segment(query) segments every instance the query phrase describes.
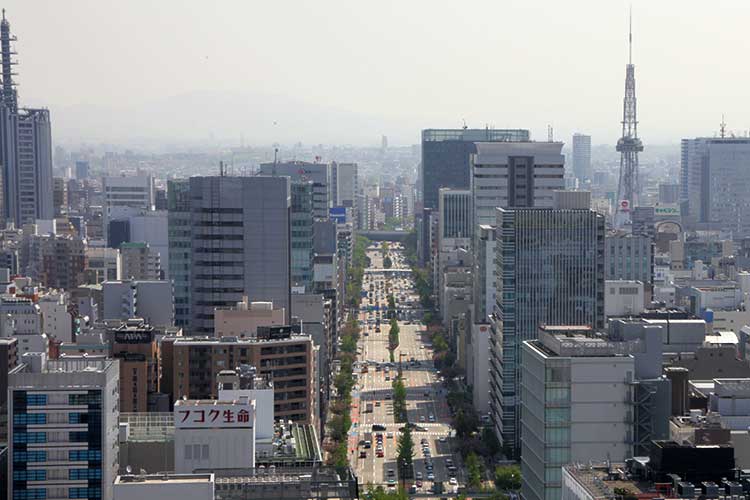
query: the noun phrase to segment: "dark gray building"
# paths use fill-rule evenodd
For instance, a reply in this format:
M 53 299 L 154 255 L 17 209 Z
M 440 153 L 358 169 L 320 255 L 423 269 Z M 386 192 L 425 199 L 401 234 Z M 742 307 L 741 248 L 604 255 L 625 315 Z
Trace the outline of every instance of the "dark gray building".
M 250 301 L 272 301 L 276 307 L 285 307 L 287 323 L 291 317 L 291 239 L 290 235 L 291 201 L 290 183 L 287 177 L 256 176 L 252 177 L 190 177 L 191 255 L 190 272 L 191 331 L 198 334 L 214 334 L 214 308 L 233 306 L 247 296 Z
M 491 321 L 490 352 L 490 406 L 499 439 L 517 454 L 520 448 L 520 372 L 521 346 L 524 341 L 536 339 L 540 325 L 589 326 L 597 330 L 604 327 L 604 250 L 605 224 L 603 216 L 589 209 L 520 208 L 512 209 L 497 208 L 497 214 L 495 251 L 496 303 Z
M 531 138 L 528 130 L 514 129 L 427 129 L 422 131 L 422 156 L 420 178 L 422 182 L 421 191 L 424 208 L 438 209 L 438 192 L 440 188 L 469 189 L 471 173 L 470 158 L 476 151 L 475 142 L 494 142 L 527 141 Z

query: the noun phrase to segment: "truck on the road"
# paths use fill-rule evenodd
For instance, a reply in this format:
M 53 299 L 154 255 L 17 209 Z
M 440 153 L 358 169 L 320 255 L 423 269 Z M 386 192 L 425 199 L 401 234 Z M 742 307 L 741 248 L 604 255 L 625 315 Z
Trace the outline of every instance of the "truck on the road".
M 366 408 L 365 412 L 368 413 L 372 413 L 373 411 L 373 404 L 372 402 L 368 402 L 367 404 L 366 402 Z

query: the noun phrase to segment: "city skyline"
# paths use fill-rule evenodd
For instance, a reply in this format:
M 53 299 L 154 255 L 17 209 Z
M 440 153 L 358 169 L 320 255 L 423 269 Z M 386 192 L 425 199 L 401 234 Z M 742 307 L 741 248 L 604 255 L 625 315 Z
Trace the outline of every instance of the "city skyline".
M 307 5 L 230 3 L 223 9 L 208 9 L 196 2 L 152 5 L 129 2 L 127 7 L 48 3 L 43 8 L 12 0 L 5 5 L 19 36 L 20 92 L 22 99 L 49 107 L 55 118 L 55 141 L 188 141 L 233 140 L 255 145 L 278 142 L 374 144 L 385 133 L 393 145 L 418 143 L 418 130 L 432 126 L 460 127 L 464 120 L 472 127 L 529 127 L 535 139 L 545 140 L 547 124 L 553 125 L 556 138 L 568 140 L 575 130 L 592 135 L 593 144 L 614 144 L 618 137 L 623 65 L 627 60 L 627 4 L 605 4 L 583 1 L 561 4 L 505 2 L 501 7 L 475 2 L 455 11 L 444 4 L 429 4 L 430 23 L 417 23 L 427 4 L 370 3 L 355 9 L 346 4 Z M 725 65 L 722 74 L 704 71 L 701 61 L 739 59 L 747 46 L 740 18 L 750 7 L 737 2 L 727 2 L 707 13 L 695 3 L 634 4 L 634 56 L 638 62 L 640 110 L 643 132 L 652 144 L 677 143 L 681 137 L 711 135 L 724 111 L 731 128 L 742 134 L 750 108 L 742 98 L 747 71 L 740 65 Z M 722 25 L 721 38 L 708 31 L 712 25 Z M 66 76 L 51 87 L 49 74 Z M 527 25 L 545 36 L 528 36 Z M 164 26 L 170 26 L 171 37 L 163 37 Z M 316 126 L 325 113 L 327 127 Z M 440 108 L 429 105 L 439 96 Z M 224 113 L 229 105 L 238 112 Z M 506 19 L 498 26 L 491 19 Z M 679 7 L 680 17 L 671 15 Z

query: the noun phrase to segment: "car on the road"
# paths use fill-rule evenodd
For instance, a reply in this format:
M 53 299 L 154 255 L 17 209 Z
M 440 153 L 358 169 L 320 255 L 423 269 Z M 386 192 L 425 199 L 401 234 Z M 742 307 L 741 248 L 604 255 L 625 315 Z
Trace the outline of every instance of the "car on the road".
M 423 445 L 428 444 L 428 440 L 426 438 L 422 438 L 420 442 Z
M 427 480 L 432 481 L 434 481 L 435 477 L 433 472 L 431 471 L 427 473 Z
M 422 473 L 423 472 L 420 471 L 416 472 L 416 478 L 417 480 L 421 480 L 423 477 Z
M 361 450 L 359 454 L 359 458 L 363 459 L 367 458 L 367 452 L 365 450 Z
M 444 436 L 440 436 L 439 438 L 439 442 L 442 443 L 443 443 L 447 442 L 447 438 Z
M 366 449 L 370 449 L 372 445 L 372 444 L 370 440 L 365 440 L 364 444 L 364 448 Z
M 376 456 L 379 458 L 384 458 L 384 452 L 382 449 L 378 451 L 376 451 Z
M 409 494 L 416 494 L 417 492 L 418 487 L 422 487 L 417 484 L 414 484 L 410 486 L 409 490 Z
M 454 486 L 458 484 L 458 483 L 455 477 L 451 477 L 449 480 L 449 484 Z
M 389 439 L 394 437 L 394 433 L 392 432 L 388 432 L 386 435 L 387 439 L 388 437 Z
M 435 421 L 435 416 L 431 414 L 430 416 L 429 414 L 429 419 L 428 417 L 429 422 L 434 423 Z
M 421 488 L 423 485 L 423 483 L 421 479 L 417 479 L 415 483 L 416 488 Z M 416 494 L 416 490 L 415 488 L 415 492 Z
M 381 424 L 373 424 L 371 428 L 373 432 L 374 431 L 386 431 L 386 426 Z
M 375 407 L 379 407 L 381 406 L 381 402 L 379 401 L 375 401 Z
M 425 421 L 425 419 L 424 415 L 420 415 L 419 419 L 420 423 L 424 423 Z

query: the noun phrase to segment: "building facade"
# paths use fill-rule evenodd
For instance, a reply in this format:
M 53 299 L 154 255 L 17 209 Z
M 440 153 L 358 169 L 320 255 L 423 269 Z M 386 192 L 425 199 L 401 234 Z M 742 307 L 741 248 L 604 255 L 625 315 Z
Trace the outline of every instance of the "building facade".
M 421 138 L 422 152 L 420 175 L 421 184 L 418 188 L 425 208 L 438 209 L 438 192 L 440 188 L 469 189 L 471 173 L 470 158 L 476 151 L 475 142 L 490 142 L 527 141 L 531 138 L 528 130 L 514 129 L 465 129 L 423 129 Z
M 47 360 L 44 354 L 22 356 L 22 362 L 9 376 L 9 418 L 13 421 L 9 428 L 10 451 L 8 459 L 9 499 L 81 498 L 111 500 L 113 496 L 112 488 L 118 469 L 118 400 L 119 364 L 113 360 L 82 358 Z
M 232 306 L 247 296 L 250 301 L 270 301 L 290 314 L 291 270 L 290 228 L 291 198 L 289 179 L 285 177 L 256 176 L 252 177 L 190 177 L 191 227 L 191 331 L 195 333 L 213 335 L 214 308 Z
M 522 443 L 521 464 L 522 486 L 521 497 L 525 500 L 560 500 L 562 485 L 562 467 L 568 464 L 610 460 L 618 464 L 632 457 L 632 380 L 635 367 L 634 360 L 621 345 L 579 331 L 574 327 L 551 327 L 543 328 L 537 340 L 524 341 L 521 362 L 523 368 L 521 401 Z
M 491 409 L 498 436 L 503 444 L 518 453 L 520 446 L 520 363 L 522 342 L 536 338 L 539 326 L 547 324 L 585 325 L 602 329 L 604 320 L 604 217 L 588 209 L 563 210 L 551 209 L 507 209 L 497 208 L 496 261 L 496 302 L 492 319 L 491 360 Z
M 175 326 L 187 327 L 191 321 L 190 306 L 191 233 L 192 235 L 190 208 L 190 184 L 188 179 L 169 180 L 167 186 L 169 276 L 173 283 L 175 308 Z
M 498 142 L 496 143 L 476 143 L 476 153 L 472 157 L 472 189 L 474 214 L 474 226 L 495 223 L 495 207 L 552 207 L 554 202 L 554 191 L 564 189 L 564 157 L 562 153 L 562 142 Z
M 578 133 L 574 133 L 572 140 L 572 173 L 581 182 L 592 177 L 591 160 L 591 136 Z
M 258 337 L 238 339 L 229 337 L 221 339 L 189 338 L 177 338 L 162 344 L 162 391 L 171 394 L 173 402 L 182 399 L 214 399 L 218 396 L 216 382 L 220 370 L 233 369 L 242 364 L 256 366 L 260 375 L 271 380 L 274 386 L 274 418 L 309 424 L 316 422 L 315 411 L 317 397 L 314 366 L 315 348 L 310 335 L 291 333 L 291 327 L 271 327 L 258 332 Z
M 260 165 L 260 174 L 268 176 L 288 176 L 291 182 L 304 182 L 311 181 L 313 184 L 313 209 L 315 217 L 323 219 L 328 217 L 329 209 L 331 206 L 331 164 L 303 162 L 304 161 L 288 161 L 290 162 L 266 163 Z
M 607 234 L 605 241 L 605 276 L 607 280 L 623 280 L 640 281 L 648 286 L 653 283 L 653 268 L 654 264 L 653 251 L 653 240 L 650 236 L 632 234 L 620 231 L 614 231 Z
M 688 213 L 691 220 L 698 223 L 710 223 L 713 228 L 731 232 L 734 238 L 747 237 L 750 233 L 750 202 L 747 198 L 747 193 L 750 188 L 750 175 L 747 166 L 750 161 L 750 138 L 706 138 L 684 139 L 681 144 L 681 192 L 683 201 L 687 202 Z
M 291 215 L 291 278 L 293 286 L 302 288 L 306 291 L 311 291 L 313 279 L 313 226 L 315 215 L 313 207 L 313 191 L 314 187 L 312 181 L 291 183 L 291 198 L 292 202 Z

